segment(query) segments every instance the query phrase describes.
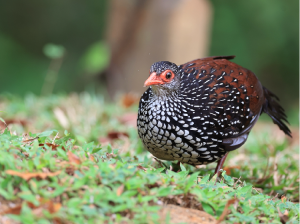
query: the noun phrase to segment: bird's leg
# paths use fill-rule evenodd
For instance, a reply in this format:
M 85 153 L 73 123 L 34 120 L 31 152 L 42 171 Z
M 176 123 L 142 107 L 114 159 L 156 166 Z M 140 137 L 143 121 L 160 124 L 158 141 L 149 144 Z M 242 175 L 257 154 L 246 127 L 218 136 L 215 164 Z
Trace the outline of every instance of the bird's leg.
M 227 152 L 218 162 L 217 166 L 215 170 L 214 175 L 217 174 L 217 179 L 220 173 L 219 170 L 222 169 L 224 163 L 229 152 Z
M 165 167 L 167 171 L 168 168 L 163 162 L 155 157 L 153 157 L 160 165 L 161 167 Z

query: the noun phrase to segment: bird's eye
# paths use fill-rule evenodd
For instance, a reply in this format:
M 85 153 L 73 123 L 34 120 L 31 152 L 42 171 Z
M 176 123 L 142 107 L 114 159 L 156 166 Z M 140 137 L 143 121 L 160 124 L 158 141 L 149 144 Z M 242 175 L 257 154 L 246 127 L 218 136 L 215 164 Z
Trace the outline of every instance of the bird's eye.
M 172 75 L 171 72 L 168 72 L 166 75 L 166 79 L 170 79 Z

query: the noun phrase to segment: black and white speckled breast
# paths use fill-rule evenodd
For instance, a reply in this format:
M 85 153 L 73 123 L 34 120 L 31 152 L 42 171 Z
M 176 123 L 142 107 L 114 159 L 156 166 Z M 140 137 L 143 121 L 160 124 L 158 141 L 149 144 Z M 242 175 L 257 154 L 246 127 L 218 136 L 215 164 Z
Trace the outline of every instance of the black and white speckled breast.
M 137 124 L 139 135 L 148 151 L 152 153 L 157 158 L 165 160 L 176 160 L 194 165 L 201 164 L 206 164 L 212 162 L 221 158 L 225 153 L 224 149 L 219 147 L 220 140 L 209 137 L 205 135 L 206 131 L 195 125 L 195 120 L 201 117 L 194 115 L 192 110 L 188 109 L 186 103 L 181 100 L 177 92 L 170 97 L 162 99 L 154 96 L 150 87 L 141 98 Z

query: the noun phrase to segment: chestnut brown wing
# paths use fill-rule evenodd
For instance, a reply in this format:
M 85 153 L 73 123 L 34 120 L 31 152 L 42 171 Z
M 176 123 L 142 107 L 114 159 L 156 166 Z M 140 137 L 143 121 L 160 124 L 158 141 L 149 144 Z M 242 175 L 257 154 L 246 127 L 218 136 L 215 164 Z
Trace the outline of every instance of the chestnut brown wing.
M 221 133 L 226 150 L 233 150 L 239 147 L 246 141 L 248 134 L 260 115 L 264 101 L 263 87 L 253 72 L 227 60 L 235 58 L 232 56 L 215 56 L 191 61 L 180 66 L 181 72 L 181 79 L 183 86 L 189 86 L 181 89 L 184 91 L 197 88 L 198 94 L 197 93 L 198 100 L 193 99 L 192 104 L 197 107 L 196 104 L 201 107 L 197 111 L 200 116 L 206 117 L 207 123 L 205 129 Z M 199 122 L 199 126 L 203 125 L 204 123 Z

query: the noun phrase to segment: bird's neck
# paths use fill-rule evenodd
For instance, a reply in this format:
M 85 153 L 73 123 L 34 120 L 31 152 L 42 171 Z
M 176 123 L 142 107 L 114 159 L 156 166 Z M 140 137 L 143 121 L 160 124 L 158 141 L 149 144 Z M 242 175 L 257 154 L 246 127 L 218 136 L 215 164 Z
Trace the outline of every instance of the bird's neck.
M 153 97 L 159 100 L 165 101 L 164 100 L 175 98 L 176 99 L 177 99 L 179 94 L 179 90 L 173 90 L 162 88 L 160 88 L 156 86 L 151 86 L 152 91 L 153 93 Z

